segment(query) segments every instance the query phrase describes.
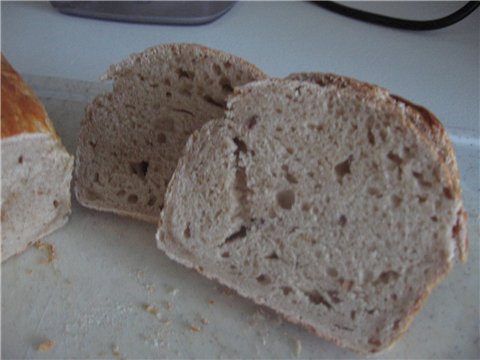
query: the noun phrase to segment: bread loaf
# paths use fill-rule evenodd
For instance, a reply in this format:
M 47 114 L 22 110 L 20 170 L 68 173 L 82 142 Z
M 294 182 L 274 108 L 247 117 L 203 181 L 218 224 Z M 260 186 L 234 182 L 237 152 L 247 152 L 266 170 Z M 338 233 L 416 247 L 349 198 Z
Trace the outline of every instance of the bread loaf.
M 382 89 L 358 82 L 340 85 L 337 78 L 319 85 L 310 73 L 299 80 L 272 79 L 250 83 L 235 90 L 227 105 L 227 112 L 223 119 L 209 122 L 190 137 L 167 190 L 157 233 L 157 244 L 169 257 L 218 281 L 260 304 L 270 307 L 292 321 L 339 345 L 364 354 L 375 353 L 389 348 L 406 330 L 432 290 L 451 269 L 456 255 L 463 260 L 466 256 L 466 216 L 463 207 L 453 153 L 443 154 L 449 144 L 436 141 L 415 107 Z
M 156 223 L 163 205 L 164 192 L 189 135 L 210 119 L 223 116 L 225 100 L 235 86 L 266 77 L 259 69 L 238 57 L 194 44 L 166 44 L 150 48 L 140 53 L 132 55 L 118 64 L 111 66 L 104 78 L 113 81 L 113 92 L 98 96 L 89 106 L 81 126 L 75 173 L 75 191 L 79 202 L 85 206 L 100 210 L 109 211 Z
M 71 210 L 70 195 L 70 186 L 73 164 L 73 157 L 69 155 L 63 146 L 43 106 L 29 87 L 2 54 L 1 65 L 1 148 L 2 158 L 1 169 L 2 173 L 1 218 L 2 261 L 20 252 L 30 244 L 64 225 Z

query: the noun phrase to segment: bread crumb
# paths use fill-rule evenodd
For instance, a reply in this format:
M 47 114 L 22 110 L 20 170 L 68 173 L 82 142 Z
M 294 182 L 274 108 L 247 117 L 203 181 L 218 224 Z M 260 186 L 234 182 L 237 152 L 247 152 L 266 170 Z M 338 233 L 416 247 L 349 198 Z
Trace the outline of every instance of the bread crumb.
M 51 350 L 55 345 L 55 342 L 52 340 L 48 339 L 40 344 L 39 345 L 37 349 L 40 352 L 47 352 Z
M 144 310 L 149 313 L 153 315 L 158 317 L 159 313 L 159 309 L 156 307 L 148 304 L 144 304 L 143 307 Z
M 209 305 L 213 305 L 215 303 L 214 300 L 210 299 L 209 298 L 208 303 Z
M 32 274 L 33 270 L 31 269 L 27 269 L 26 271 L 27 275 L 28 275 Z
M 193 332 L 200 332 L 201 330 L 201 328 L 197 326 L 192 324 L 191 326 L 190 324 L 190 330 Z
M 43 242 L 39 240 L 34 243 L 34 247 L 44 252 L 47 258 L 41 261 L 40 262 L 40 263 L 45 264 L 49 264 L 56 260 L 56 250 L 54 246 L 54 245 Z
M 112 352 L 114 356 L 118 358 L 120 357 L 120 353 L 119 348 L 116 344 L 113 344 L 112 347 Z
M 173 304 L 170 302 L 164 302 L 164 306 L 166 310 L 171 310 L 173 308 Z
M 209 323 L 208 320 L 202 317 L 201 320 L 202 324 L 207 325 Z

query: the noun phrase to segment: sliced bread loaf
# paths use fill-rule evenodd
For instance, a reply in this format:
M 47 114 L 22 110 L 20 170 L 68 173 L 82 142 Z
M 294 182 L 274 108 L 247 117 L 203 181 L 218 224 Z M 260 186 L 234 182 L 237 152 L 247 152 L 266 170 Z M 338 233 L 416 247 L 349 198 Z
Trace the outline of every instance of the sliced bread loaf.
M 88 207 L 127 215 L 151 222 L 157 222 L 163 203 L 164 192 L 189 135 L 210 119 L 223 115 L 226 96 L 231 94 L 235 86 L 266 77 L 258 68 L 235 56 L 194 44 L 167 44 L 150 48 L 140 53 L 132 55 L 118 64 L 111 66 L 104 78 L 113 81 L 113 92 L 98 96 L 88 107 L 85 118 L 81 125 L 75 171 L 75 193 L 80 203 Z
M 374 353 L 389 348 L 407 328 L 433 288 L 451 269 L 455 255 L 459 228 L 465 229 L 461 195 L 448 164 L 439 155 L 438 146 L 427 138 L 414 124 L 411 111 L 403 102 L 393 101 L 382 91 L 363 92 L 353 87 L 301 81 L 272 79 L 249 84 L 237 89 L 228 102 L 225 119 L 210 122 L 191 136 L 167 190 L 157 236 L 157 245 L 170 257 L 234 289 L 240 294 L 277 311 L 291 321 L 302 325 L 319 335 L 360 353 Z

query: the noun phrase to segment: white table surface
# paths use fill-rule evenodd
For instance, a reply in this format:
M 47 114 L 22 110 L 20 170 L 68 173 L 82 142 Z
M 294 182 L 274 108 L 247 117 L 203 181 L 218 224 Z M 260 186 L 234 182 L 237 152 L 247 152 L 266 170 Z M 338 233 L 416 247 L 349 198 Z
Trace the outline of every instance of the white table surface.
M 457 267 L 433 294 L 403 339 L 385 358 L 480 358 L 479 311 L 478 221 L 479 203 L 479 78 L 480 10 L 460 23 L 442 30 L 426 32 L 401 31 L 367 24 L 342 17 L 305 2 L 267 3 L 238 2 L 229 13 L 211 24 L 193 27 L 149 25 L 110 22 L 62 15 L 45 2 L 5 2 L 1 1 L 1 49 L 17 70 L 26 76 L 45 104 L 69 151 L 74 152 L 78 126 L 85 104 L 103 87 L 96 81 L 109 64 L 117 62 L 129 54 L 159 43 L 176 42 L 194 42 L 236 54 L 254 63 L 271 76 L 282 76 L 299 71 L 335 72 L 379 84 L 432 110 L 444 123 L 453 141 L 458 156 L 467 208 L 470 213 L 471 253 L 467 265 Z M 53 267 L 38 263 L 43 254 L 35 249 L 2 264 L 2 358 L 157 358 L 307 357 L 314 358 L 354 358 L 354 354 L 337 348 L 257 307 L 196 274 L 173 263 L 156 250 L 153 238 L 154 228 L 139 222 L 83 209 L 74 201 L 73 213 L 68 226 L 44 240 L 57 246 L 58 258 Z M 414 18 L 429 18 L 447 14 L 459 8 L 461 3 L 361 3 L 357 7 Z M 57 346 L 49 353 L 36 352 L 36 347 L 45 338 L 53 338 Z M 144 311 L 141 306 L 147 303 L 161 308 L 161 320 Z M 203 328 L 199 334 L 188 329 L 191 323 Z M 164 305 L 170 302 L 175 306 L 169 310 Z M 202 324 L 202 318 L 208 318 L 209 324 Z

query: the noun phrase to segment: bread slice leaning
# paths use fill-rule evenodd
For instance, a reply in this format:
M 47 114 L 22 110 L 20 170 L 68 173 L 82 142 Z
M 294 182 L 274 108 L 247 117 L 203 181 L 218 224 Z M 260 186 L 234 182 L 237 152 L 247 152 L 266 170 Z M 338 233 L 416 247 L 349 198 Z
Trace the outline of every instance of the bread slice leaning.
M 73 157 L 68 154 L 52 124 L 45 109 L 33 92 L 2 54 L 1 65 L 1 95 L 1 164 L 1 257 L 3 261 L 21 252 L 31 243 L 49 234 L 65 224 L 71 211 L 70 188 L 73 166 Z
M 163 44 L 130 56 L 118 64 L 111 66 L 104 78 L 113 81 L 113 92 L 99 95 L 88 107 L 80 131 L 75 172 L 75 192 L 80 204 L 95 209 L 109 211 L 156 223 L 162 207 L 164 192 L 189 135 L 209 120 L 223 115 L 226 96 L 232 93 L 234 87 L 255 80 L 267 78 L 265 74 L 253 65 L 238 57 L 216 50 L 193 44 Z
M 351 88 L 301 81 L 272 79 L 249 84 L 237 89 L 226 105 L 228 110 L 224 119 L 210 122 L 190 137 L 167 190 L 157 236 L 157 244 L 169 257 L 223 283 L 240 294 L 275 310 L 291 321 L 303 325 L 320 336 L 360 353 L 374 353 L 387 349 L 407 328 L 431 291 L 452 267 L 455 255 L 458 222 L 465 218 L 457 216 L 463 209 L 461 195 L 436 146 L 424 136 L 412 122 L 411 113 L 403 104 L 372 93 L 363 94 Z

